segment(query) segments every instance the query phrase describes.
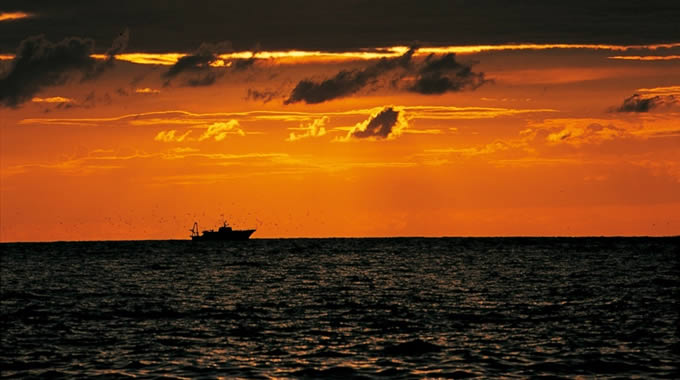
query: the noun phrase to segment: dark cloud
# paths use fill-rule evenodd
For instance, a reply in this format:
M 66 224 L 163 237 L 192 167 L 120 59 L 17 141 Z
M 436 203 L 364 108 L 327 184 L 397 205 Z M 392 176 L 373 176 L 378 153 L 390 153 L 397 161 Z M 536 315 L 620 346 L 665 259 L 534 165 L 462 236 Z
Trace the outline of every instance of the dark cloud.
M 264 90 L 248 89 L 248 91 L 246 99 L 250 100 L 261 101 L 264 103 L 267 103 L 277 97 L 280 96 L 279 92 L 275 91 L 268 90 Z
M 637 94 L 635 94 L 630 97 L 625 99 L 623 103 L 620 107 L 613 109 L 617 112 L 629 112 L 642 113 L 651 111 L 653 109 L 663 106 L 669 107 L 680 104 L 680 100 L 677 99 L 672 95 L 647 97 Z
M 257 60 L 256 55 L 262 50 L 261 46 L 258 42 L 252 49 L 252 54 L 250 58 L 244 59 L 237 59 L 233 61 L 233 69 L 236 71 L 242 71 L 251 68 Z
M 387 107 L 369 120 L 364 129 L 357 129 L 351 133 L 351 137 L 360 138 L 367 138 L 371 137 L 382 138 L 387 138 L 392 133 L 393 129 L 397 124 L 400 112 L 392 107 Z
M 111 47 L 106 51 L 106 55 L 111 59 L 115 58 L 116 55 L 124 52 L 127 47 L 129 40 L 130 36 L 130 32 L 128 28 L 126 28 L 115 38 Z
M 61 84 L 67 81 L 73 72 L 79 72 L 84 75 L 91 73 L 97 62 L 89 56 L 93 51 L 94 42 L 90 39 L 68 38 L 58 43 L 52 43 L 41 35 L 24 39 L 20 44 L 10 68 L 0 80 L 0 104 L 14 108 L 29 100 L 43 88 Z
M 187 79 L 184 83 L 188 86 L 194 87 L 209 86 L 215 83 L 218 76 L 218 74 L 212 72 L 208 72 L 199 76 Z
M 223 53 L 228 53 L 233 51 L 231 42 L 226 41 L 215 44 L 209 43 L 202 43 L 198 49 L 193 53 L 182 57 L 166 72 L 162 76 L 167 79 L 164 86 L 168 86 L 172 79 L 183 73 L 194 73 L 198 75 L 188 79 L 184 82 L 184 85 L 195 87 L 200 86 L 208 86 L 214 84 L 219 74 L 215 73 L 214 69 L 211 65 L 219 60 L 218 54 Z
M 111 47 L 105 53 L 106 57 L 104 61 L 98 62 L 94 69 L 83 76 L 83 80 L 93 79 L 101 75 L 105 71 L 113 67 L 116 55 L 124 52 L 128 44 L 130 35 L 129 29 L 126 29 L 117 36 L 114 40 Z
M 207 43 L 202 43 L 198 49 L 193 53 L 180 58 L 178 60 L 167 72 L 163 74 L 163 77 L 170 79 L 175 77 L 181 73 L 186 72 L 196 72 L 208 70 L 210 69 L 210 65 L 218 60 L 218 54 L 231 52 L 233 50 L 230 42 L 226 41 L 217 44 Z
M 105 104 L 107 105 L 112 103 L 112 99 L 110 93 L 104 93 L 103 95 L 99 95 L 93 90 L 84 97 L 82 101 L 69 103 L 60 103 L 57 108 L 69 109 L 70 108 L 92 108 L 99 104 Z
M 233 69 L 236 71 L 242 71 L 251 68 L 254 64 L 256 62 L 257 58 L 253 55 L 253 57 L 245 59 L 237 59 L 233 61 Z
M 472 71 L 471 66 L 457 62 L 453 53 L 449 53 L 439 57 L 432 54 L 428 56 L 420 68 L 414 84 L 406 88 L 410 91 L 422 94 L 442 94 L 448 92 L 454 92 L 466 89 L 475 89 L 486 82 L 483 73 L 476 73 Z
M 8 69 L 0 79 L 0 105 L 7 107 L 15 108 L 30 99 L 44 88 L 62 84 L 71 78 L 73 74 L 80 74 L 83 80 L 93 79 L 112 66 L 115 55 L 125 48 L 130 33 L 126 31 L 114 41 L 114 46 L 107 52 L 108 58 L 103 62 L 98 62 L 90 56 L 94 51 L 94 40 L 74 37 L 67 38 L 57 43 L 52 43 L 41 35 L 27 38 L 20 43 L 15 56 Z
M 292 91 L 289 96 L 284 102 L 284 104 L 290 104 L 300 102 L 304 102 L 308 104 L 313 104 L 320 103 L 334 99 L 351 95 L 359 91 L 365 87 L 376 82 L 379 77 L 388 72 L 397 68 L 409 68 L 415 48 L 411 48 L 402 56 L 395 58 L 383 58 L 363 69 L 345 70 L 341 71 L 331 78 L 323 80 L 319 82 L 308 79 L 301 80 Z

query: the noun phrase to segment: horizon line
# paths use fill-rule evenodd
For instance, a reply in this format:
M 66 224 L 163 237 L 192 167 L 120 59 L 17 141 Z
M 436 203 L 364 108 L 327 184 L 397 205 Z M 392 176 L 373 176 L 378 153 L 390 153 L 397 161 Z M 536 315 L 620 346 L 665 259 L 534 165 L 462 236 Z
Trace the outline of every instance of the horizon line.
M 601 238 L 605 239 L 616 238 L 680 238 L 680 234 L 676 235 L 469 235 L 415 236 L 339 236 L 335 237 L 331 236 L 325 237 L 260 237 L 252 238 L 238 242 L 242 244 L 243 241 L 262 240 L 299 240 L 326 239 L 330 240 L 335 239 L 513 239 L 520 238 L 530 239 L 534 238 L 545 239 L 574 239 Z M 33 241 L 0 241 L 0 244 L 31 244 L 54 243 L 84 243 L 107 242 L 166 242 L 170 241 L 177 242 L 191 242 L 194 240 L 188 239 L 136 239 L 104 240 L 55 240 Z M 227 242 L 233 243 L 235 241 L 217 241 L 222 243 Z M 195 244 L 205 244 L 205 242 L 198 242 Z M 209 245 L 215 242 L 208 242 Z

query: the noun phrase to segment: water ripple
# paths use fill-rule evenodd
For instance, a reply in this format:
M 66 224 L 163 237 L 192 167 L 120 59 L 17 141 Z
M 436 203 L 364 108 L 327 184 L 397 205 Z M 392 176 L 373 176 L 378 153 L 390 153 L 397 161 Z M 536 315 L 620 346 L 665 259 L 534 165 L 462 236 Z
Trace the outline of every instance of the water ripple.
M 40 378 L 60 377 L 77 378 L 165 377 L 176 378 L 379 378 L 563 377 L 679 377 L 680 345 L 678 336 L 679 238 L 617 238 L 551 239 L 511 238 L 503 239 L 314 239 L 256 240 L 235 244 L 198 244 L 188 241 L 2 244 L 0 256 L 2 326 L 0 360 L 1 377 Z

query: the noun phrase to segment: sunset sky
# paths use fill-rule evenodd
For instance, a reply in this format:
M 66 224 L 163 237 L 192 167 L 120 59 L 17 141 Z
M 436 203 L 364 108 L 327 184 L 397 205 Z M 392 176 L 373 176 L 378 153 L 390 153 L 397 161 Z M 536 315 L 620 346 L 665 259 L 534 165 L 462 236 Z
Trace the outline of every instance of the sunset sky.
M 680 235 L 680 1 L 613 2 L 483 1 L 249 1 L 245 2 L 155 1 L 78 2 L 74 1 L 1 1 L 0 12 L 0 241 L 23 241 L 150 239 L 187 239 L 194 220 L 202 229 L 217 227 L 224 218 L 235 228 L 258 228 L 253 237 Z

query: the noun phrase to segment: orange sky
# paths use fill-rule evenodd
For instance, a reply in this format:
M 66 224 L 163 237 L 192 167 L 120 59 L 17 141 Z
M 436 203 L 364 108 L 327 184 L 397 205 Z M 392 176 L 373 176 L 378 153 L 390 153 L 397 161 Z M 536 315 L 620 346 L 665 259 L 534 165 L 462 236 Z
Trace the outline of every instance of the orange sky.
M 360 70 L 376 62 L 376 58 L 353 56 L 330 60 L 289 57 L 260 58 L 249 69 L 210 68 L 219 74 L 211 86 L 190 87 L 181 83 L 193 73 L 183 73 L 169 81 L 162 76 L 169 66 L 118 60 L 109 71 L 95 80 L 80 81 L 77 77 L 39 91 L 19 106 L 0 108 L 0 241 L 26 241 L 187 238 L 194 220 L 203 228 L 215 227 L 225 218 L 236 228 L 258 228 L 253 237 L 602 235 L 679 235 L 680 227 L 680 67 L 677 59 L 615 59 L 619 56 L 678 56 L 678 44 L 658 49 L 616 50 L 612 48 L 490 49 L 455 56 L 491 80 L 474 89 L 426 95 L 392 87 L 386 77 L 349 95 L 315 104 L 283 102 L 298 82 L 306 78 L 319 81 L 343 70 Z M 390 108 L 400 116 L 387 137 L 357 138 L 375 116 Z M 658 97 L 647 111 L 627 112 L 621 108 L 634 93 L 642 100 Z M 266 102 L 248 97 L 248 90 L 269 91 L 276 96 Z M 416 80 L 408 74 L 398 80 L 406 86 Z M 428 56 L 421 54 L 414 57 L 418 65 Z M 7 68 L 12 56 L 3 61 Z

